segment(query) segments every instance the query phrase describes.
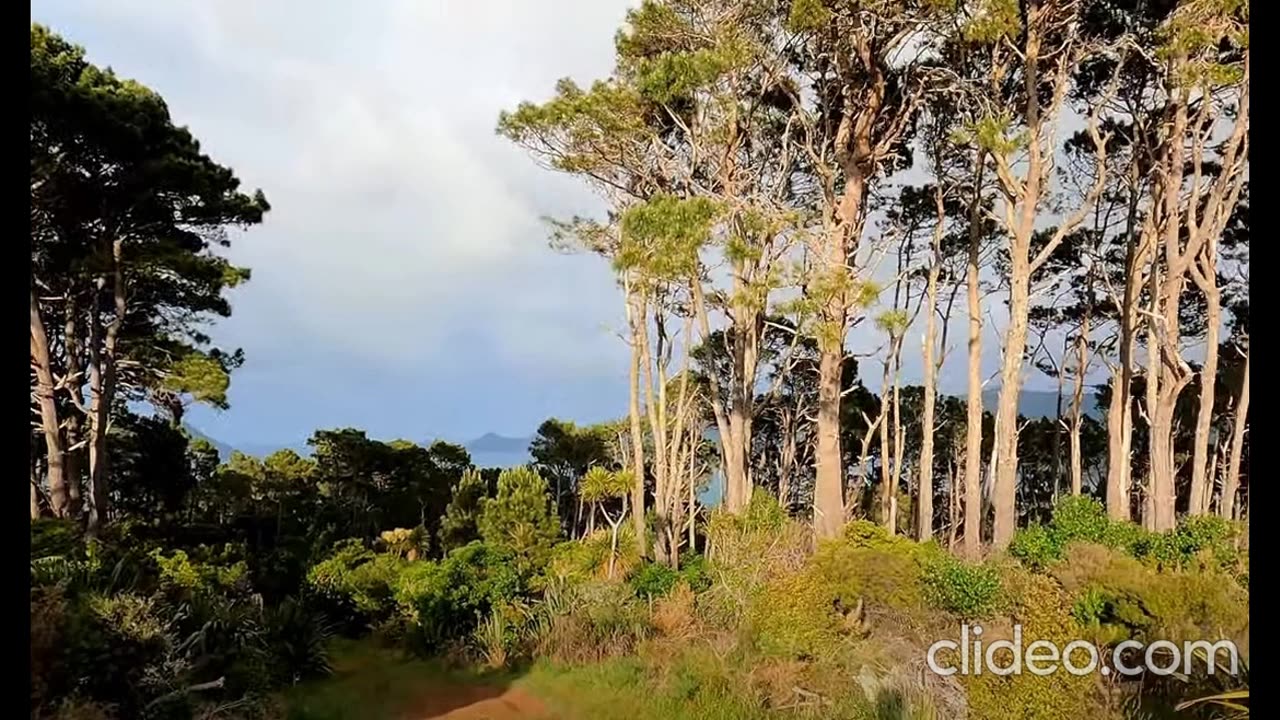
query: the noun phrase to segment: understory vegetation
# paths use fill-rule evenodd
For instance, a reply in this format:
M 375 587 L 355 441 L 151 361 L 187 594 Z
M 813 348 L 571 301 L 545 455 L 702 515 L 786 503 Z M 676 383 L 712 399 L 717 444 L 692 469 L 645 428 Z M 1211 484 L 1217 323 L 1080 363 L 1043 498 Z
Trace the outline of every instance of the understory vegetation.
M 448 711 L 424 701 L 466 688 L 455 708 L 509 687 L 525 693 L 522 713 L 586 719 L 1113 720 L 1249 717 L 1249 15 L 1242 0 L 1134 3 L 1117 0 L 644 0 L 628 10 L 609 77 L 585 86 L 565 78 L 544 98 L 499 114 L 497 133 L 550 169 L 576 177 L 603 198 L 603 213 L 549 222 L 552 244 L 598 255 L 617 282 L 629 358 L 626 415 L 590 425 L 551 417 L 536 430 L 525 465 L 485 469 L 459 444 L 376 439 L 356 428 L 315 429 L 304 452 L 224 453 L 186 422 L 193 403 L 227 410 L 231 378 L 246 354 L 216 345 L 210 324 L 231 314 L 230 293 L 251 277 L 228 253 L 270 215 L 270 203 L 210 157 L 155 91 L 87 61 L 85 52 L 42 25 L 31 25 L 30 697 L 33 720 L 380 720 Z M 1153 649 L 1141 673 L 936 673 L 928 663 L 967 664 L 967 646 L 932 649 L 980 627 L 983 642 L 1093 642 L 1106 665 L 1127 640 Z M 1033 373 L 1057 385 L 1053 411 L 1024 412 L 1023 383 Z M 965 394 L 942 393 L 943 365 L 968 342 Z M 1172 674 L 1168 647 L 1204 643 Z M 1223 673 L 1217 641 L 1234 642 L 1239 666 Z

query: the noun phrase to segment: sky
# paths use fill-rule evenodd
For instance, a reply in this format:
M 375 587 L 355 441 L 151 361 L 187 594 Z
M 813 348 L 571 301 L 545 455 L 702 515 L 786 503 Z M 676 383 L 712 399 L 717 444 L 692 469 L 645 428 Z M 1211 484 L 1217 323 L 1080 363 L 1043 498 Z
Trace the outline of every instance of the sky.
M 194 407 L 188 418 L 199 430 L 228 444 L 293 444 L 320 428 L 357 427 L 378 438 L 469 440 L 487 432 L 524 437 L 550 416 L 592 423 L 625 414 L 627 357 L 620 294 L 604 260 L 549 250 L 544 218 L 599 213 L 602 205 L 579 181 L 544 170 L 494 131 L 499 111 L 549 96 L 557 79 L 568 76 L 585 83 L 609 73 L 614 37 L 631 2 L 619 0 L 382 0 L 373 3 L 228 0 L 32 0 L 32 18 L 86 49 L 89 60 L 159 91 L 177 123 L 188 126 L 214 160 L 234 168 L 246 188 L 263 188 L 273 208 L 263 224 L 233 238 L 230 259 L 253 269 L 252 281 L 232 292 L 233 317 L 217 322 L 210 333 L 219 346 L 244 348 L 248 360 L 233 376 L 227 412 Z M 962 345 L 941 374 L 943 391 L 963 391 Z M 907 339 L 904 376 L 919 378 L 919 333 Z M 878 346 L 868 323 L 850 338 L 855 352 Z M 991 368 L 997 361 L 993 342 L 986 342 Z M 953 337 L 964 337 L 961 317 Z

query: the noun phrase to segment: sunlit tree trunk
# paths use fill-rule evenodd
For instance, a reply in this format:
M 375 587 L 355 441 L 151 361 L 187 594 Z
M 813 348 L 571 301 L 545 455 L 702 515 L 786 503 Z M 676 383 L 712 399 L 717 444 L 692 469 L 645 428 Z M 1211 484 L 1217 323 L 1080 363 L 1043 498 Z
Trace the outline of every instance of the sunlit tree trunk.
M 1228 519 L 1233 519 L 1236 506 L 1242 460 L 1243 446 L 1247 425 L 1247 421 L 1250 399 L 1250 351 L 1246 348 L 1242 382 L 1236 406 L 1228 465 L 1226 473 L 1220 511 L 1221 516 Z

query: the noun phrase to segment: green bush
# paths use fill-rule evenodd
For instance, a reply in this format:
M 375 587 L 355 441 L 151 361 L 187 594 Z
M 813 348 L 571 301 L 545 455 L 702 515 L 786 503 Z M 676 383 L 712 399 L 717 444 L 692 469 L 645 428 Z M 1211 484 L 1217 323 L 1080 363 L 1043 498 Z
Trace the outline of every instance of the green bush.
M 325 604 L 330 616 L 349 632 L 362 630 L 388 617 L 394 608 L 393 597 L 396 580 L 407 563 L 395 555 L 378 554 L 367 548 L 359 539 L 349 539 L 337 543 L 331 556 L 312 567 L 307 574 L 307 584 Z
M 935 546 L 918 544 L 904 540 L 897 542 L 868 541 L 868 535 L 856 532 L 852 539 L 823 544 L 811 562 L 825 584 L 833 588 L 845 604 L 851 607 L 860 599 L 869 604 L 909 611 L 922 607 L 921 578 L 923 561 L 934 554 Z M 889 540 L 887 533 L 879 539 Z
M 495 548 L 480 542 L 474 542 L 451 552 L 445 559 L 437 562 L 422 561 L 408 564 L 395 581 L 394 598 L 403 616 L 410 622 L 414 642 L 421 651 L 439 650 L 446 641 L 464 637 L 472 632 L 481 618 L 489 615 L 491 609 L 515 601 L 524 594 L 526 585 L 514 565 L 511 552 L 503 548 Z
M 840 638 L 836 609 L 839 591 L 828 584 L 818 572 L 808 570 L 775 578 L 768 583 L 748 612 L 748 623 L 759 649 L 769 655 L 800 659 L 822 659 L 830 656 Z
M 499 476 L 496 496 L 482 501 L 478 525 L 480 536 L 488 546 L 510 552 L 523 573 L 530 575 L 542 572 L 551 559 L 552 551 L 560 535 L 560 524 L 546 482 L 537 472 L 527 467 L 517 467 L 502 472 Z
M 922 579 L 926 598 L 931 604 L 966 619 L 977 619 L 991 616 L 1000 609 L 1002 600 L 1000 575 L 998 569 L 991 565 L 970 563 L 948 554 L 938 554 L 929 558 L 924 564 Z
M 649 600 L 665 596 L 670 593 L 680 579 L 678 572 L 663 564 L 650 562 L 642 566 L 630 579 L 631 584 L 638 597 Z
M 1079 543 L 1068 548 L 1066 559 L 1054 566 L 1054 575 L 1075 601 L 1071 612 L 1084 624 L 1098 629 L 1106 637 L 1132 637 L 1140 639 L 1167 639 L 1175 641 L 1208 637 L 1228 637 L 1238 640 L 1248 633 L 1248 591 L 1214 568 L 1158 569 L 1116 550 L 1095 544 Z

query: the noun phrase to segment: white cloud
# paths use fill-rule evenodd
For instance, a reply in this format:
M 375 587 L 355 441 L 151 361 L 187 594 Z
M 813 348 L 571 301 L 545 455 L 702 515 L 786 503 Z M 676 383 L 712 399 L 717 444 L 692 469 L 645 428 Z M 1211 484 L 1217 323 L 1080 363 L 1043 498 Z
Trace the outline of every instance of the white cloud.
M 609 373 L 619 351 L 616 338 L 604 329 L 619 315 L 616 292 L 604 266 L 554 256 L 546 247 L 541 214 L 591 211 L 596 202 L 581 186 L 547 174 L 492 132 L 499 112 L 521 99 L 546 97 L 558 76 L 596 77 L 610 69 L 612 35 L 630 2 L 589 0 L 530 3 L 516 0 L 403 0 L 370 4 L 297 2 L 100 0 L 78 3 L 49 0 L 34 3 L 32 15 L 87 46 L 91 59 L 155 87 L 165 96 L 178 123 L 188 123 L 213 157 L 234 167 L 249 187 L 262 186 L 274 206 L 263 227 L 251 230 L 232 250 L 232 258 L 255 269 L 254 280 L 235 296 L 236 316 L 220 325 L 218 335 L 258 357 L 285 357 L 299 347 L 320 348 L 390 370 L 456 361 L 444 348 L 452 337 L 479 337 L 489 349 L 520 363 Z

